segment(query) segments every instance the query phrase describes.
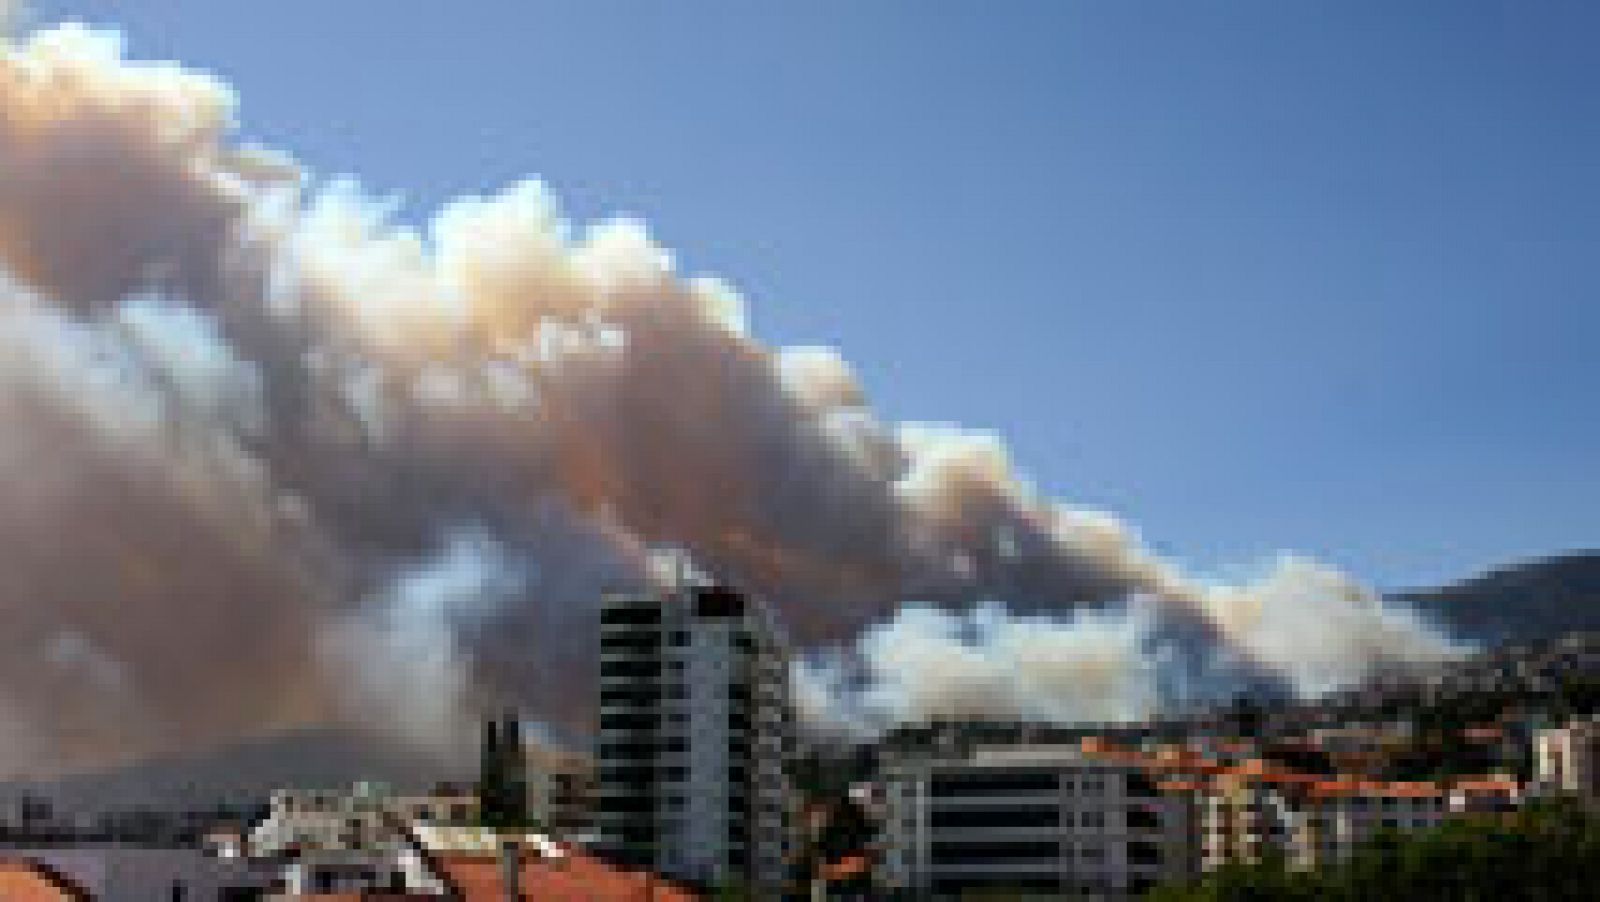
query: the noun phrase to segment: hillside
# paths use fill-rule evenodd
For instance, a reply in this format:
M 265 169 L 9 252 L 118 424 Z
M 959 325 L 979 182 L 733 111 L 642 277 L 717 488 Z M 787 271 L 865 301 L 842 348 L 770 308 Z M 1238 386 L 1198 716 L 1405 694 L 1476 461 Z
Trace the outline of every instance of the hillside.
M 1542 639 L 1573 630 L 1600 631 L 1600 551 L 1583 551 L 1509 565 L 1447 587 L 1390 594 L 1389 599 L 1411 604 L 1470 639 L 1488 643 Z
M 384 781 L 401 788 L 424 789 L 440 781 L 470 779 L 473 765 L 445 765 L 385 740 L 349 730 L 307 730 L 244 742 L 190 756 L 158 760 L 97 773 L 82 774 L 39 783 L 20 782 L 0 783 L 0 804 L 15 800 L 24 793 L 48 798 L 59 809 L 69 811 L 99 811 L 147 806 L 171 810 L 205 806 L 219 802 L 250 802 L 264 799 L 270 790 L 284 786 L 329 787 L 347 785 L 356 780 Z
M 389 740 L 349 731 L 327 729 L 304 731 L 240 743 L 190 756 L 150 762 L 100 773 L 77 775 L 46 783 L 0 783 L 0 806 L 26 792 L 45 796 L 66 810 L 124 809 L 144 805 L 167 808 L 196 807 L 215 802 L 260 800 L 270 789 L 283 786 L 338 786 L 362 779 L 386 781 L 400 787 L 422 788 L 442 780 L 469 780 L 473 770 L 472 760 L 448 765 L 411 752 Z M 1446 587 L 1390 594 L 1392 600 L 1414 605 L 1465 637 L 1488 644 L 1548 638 L 1570 630 L 1600 630 L 1600 551 L 1575 553 L 1510 565 Z

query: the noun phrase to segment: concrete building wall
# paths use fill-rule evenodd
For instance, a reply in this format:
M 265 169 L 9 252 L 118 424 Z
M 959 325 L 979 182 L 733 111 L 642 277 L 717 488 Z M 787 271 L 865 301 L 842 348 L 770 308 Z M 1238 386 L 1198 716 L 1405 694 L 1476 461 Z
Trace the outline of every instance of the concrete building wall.
M 679 570 L 667 589 L 609 595 L 602 601 L 600 729 L 596 754 L 595 821 L 600 851 L 622 862 L 650 867 L 670 876 L 709 883 L 745 882 L 772 890 L 784 883 L 795 807 L 786 767 L 792 752 L 788 652 L 781 628 L 762 603 Z
M 1546 788 L 1575 796 L 1592 805 L 1600 802 L 1600 721 L 1576 721 L 1561 727 L 1538 731 L 1535 741 L 1536 781 Z
M 590 814 L 594 775 L 594 762 L 589 756 L 537 742 L 529 742 L 525 747 L 526 776 L 529 813 L 540 826 L 551 835 L 563 839 L 571 839 L 585 834 L 592 829 Z
M 1122 899 L 1159 882 L 1188 875 L 1194 864 L 1188 799 L 1161 792 L 1142 769 L 1083 756 L 1074 749 L 978 750 L 963 759 L 902 760 L 885 772 L 884 873 L 889 890 L 918 898 L 945 899 L 987 889 L 1054 898 L 1077 895 Z

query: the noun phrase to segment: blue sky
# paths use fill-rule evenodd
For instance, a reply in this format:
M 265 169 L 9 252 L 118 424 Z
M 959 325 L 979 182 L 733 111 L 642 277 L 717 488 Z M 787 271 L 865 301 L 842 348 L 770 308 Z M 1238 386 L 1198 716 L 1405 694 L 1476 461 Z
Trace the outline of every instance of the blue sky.
M 886 416 L 996 428 L 1047 493 L 1123 513 L 1158 548 L 1202 573 L 1226 573 L 1285 548 L 1313 553 L 1382 586 L 1421 585 L 1529 554 L 1600 545 L 1600 52 L 1600 5 L 1577 2 L 768 2 L 278 0 L 274 2 L 38 0 L 36 16 L 123 25 L 133 56 L 176 59 L 218 73 L 241 91 L 244 136 L 290 150 L 321 174 L 356 174 L 371 191 L 398 194 L 415 220 L 446 198 L 531 174 L 546 178 L 576 217 L 642 214 L 688 270 L 722 273 L 748 294 L 755 332 L 773 343 L 840 345 Z

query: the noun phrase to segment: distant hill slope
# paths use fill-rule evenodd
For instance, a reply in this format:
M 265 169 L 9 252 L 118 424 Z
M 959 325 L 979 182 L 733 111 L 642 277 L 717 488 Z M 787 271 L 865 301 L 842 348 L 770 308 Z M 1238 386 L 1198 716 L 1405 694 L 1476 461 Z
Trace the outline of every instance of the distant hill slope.
M 244 742 L 195 755 L 149 762 L 100 773 L 77 775 L 43 783 L 0 782 L 0 805 L 27 792 L 44 796 L 66 810 L 102 810 L 149 806 L 167 809 L 202 806 L 220 801 L 247 802 L 262 799 L 273 787 L 335 787 L 361 779 L 386 781 L 400 788 L 424 788 L 440 781 L 468 781 L 475 770 L 475 760 L 446 764 L 409 751 L 390 740 L 351 731 L 324 729 L 303 731 Z M 1392 593 L 1390 599 L 1413 605 L 1466 638 L 1486 643 L 1543 639 L 1574 630 L 1600 631 L 1600 551 L 1587 551 L 1515 564 L 1443 588 Z
M 1569 630 L 1600 631 L 1600 551 L 1582 551 L 1506 566 L 1456 584 L 1432 590 L 1418 590 L 1390 594 L 1390 599 L 1415 605 L 1432 617 L 1459 632 L 1463 637 L 1483 642 L 1522 641 L 1549 638 Z
M 473 765 L 446 764 L 412 752 L 390 740 L 346 730 L 321 729 L 301 731 L 234 744 L 195 755 L 156 760 L 103 772 L 69 776 L 50 781 L 0 783 L 0 804 L 26 793 L 48 798 L 62 811 L 98 811 L 146 806 L 168 810 L 202 807 L 217 802 L 247 803 L 262 800 L 274 787 L 344 787 L 359 779 L 387 782 L 400 789 L 425 789 L 439 782 L 470 779 Z

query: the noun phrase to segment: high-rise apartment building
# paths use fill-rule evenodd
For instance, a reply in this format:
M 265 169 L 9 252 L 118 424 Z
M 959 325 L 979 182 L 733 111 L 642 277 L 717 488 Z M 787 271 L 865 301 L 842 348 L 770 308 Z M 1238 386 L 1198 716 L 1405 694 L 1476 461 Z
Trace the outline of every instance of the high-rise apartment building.
M 594 806 L 599 851 L 620 862 L 652 869 L 672 877 L 710 884 L 742 883 L 772 892 L 785 881 L 794 802 L 786 766 L 793 750 L 788 651 L 783 633 L 769 609 L 755 598 L 713 583 L 691 571 L 680 552 L 658 553 L 655 585 L 641 590 L 607 593 L 600 610 L 600 709 Z

